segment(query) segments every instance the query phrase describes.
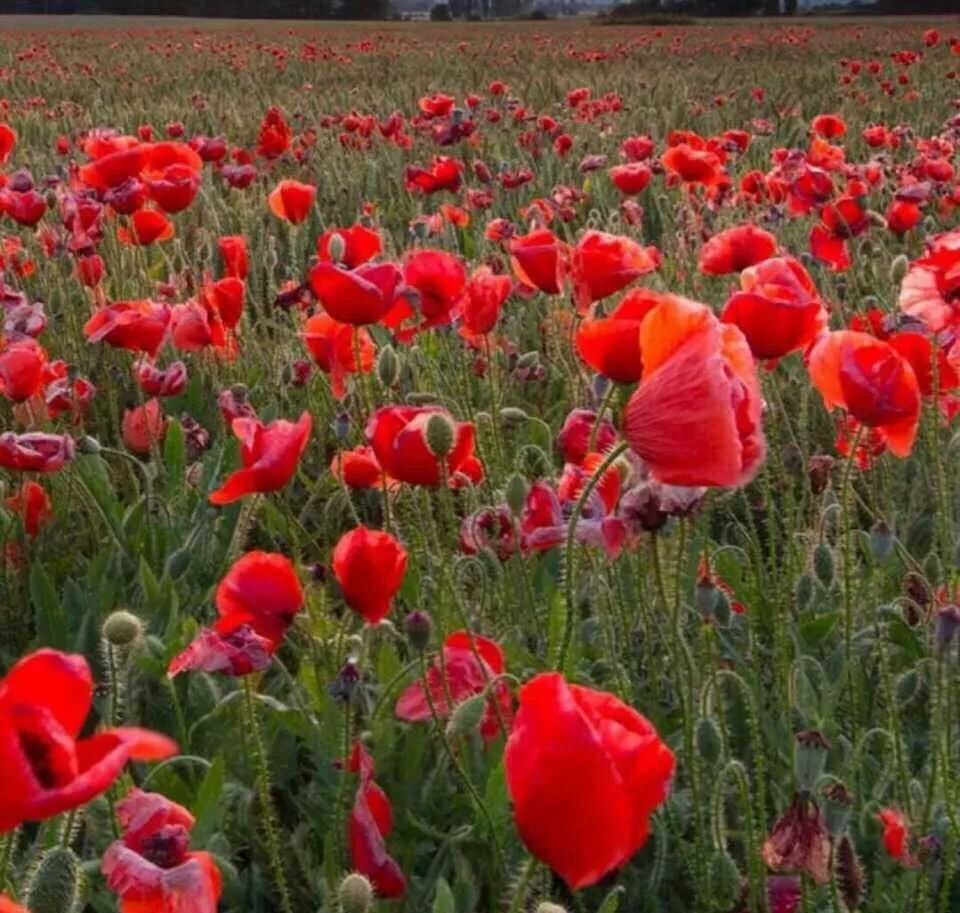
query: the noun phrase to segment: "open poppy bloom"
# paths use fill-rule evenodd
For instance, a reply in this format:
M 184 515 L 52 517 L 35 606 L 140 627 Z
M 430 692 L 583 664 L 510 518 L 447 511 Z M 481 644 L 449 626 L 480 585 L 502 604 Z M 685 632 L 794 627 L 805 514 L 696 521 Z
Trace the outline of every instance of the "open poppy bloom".
M 22 434 L 11 432 L 3 432 L 0 436 L 0 466 L 14 470 L 47 473 L 59 471 L 75 454 L 75 443 L 69 436 L 37 432 Z
M 732 293 L 721 314 L 721 321 L 737 326 L 744 335 L 755 358 L 759 360 L 774 360 L 806 347 L 826 328 L 827 313 L 811 278 L 803 266 L 792 257 L 773 257 L 743 270 L 740 278 L 741 290 Z
M 623 433 L 632 450 L 644 460 L 656 481 L 685 487 L 745 485 L 757 473 L 765 454 L 765 441 L 760 424 L 761 399 L 755 364 L 744 335 L 733 324 L 721 324 L 707 306 L 677 296 L 659 295 L 659 304 L 646 315 L 640 328 L 644 376 L 625 409 Z
M 557 446 L 566 463 L 581 464 L 587 455 L 589 448 L 590 436 L 598 419 L 595 412 L 583 409 L 574 409 L 568 415 L 557 437 Z M 598 430 L 594 446 L 601 452 L 608 450 L 617 441 L 617 432 L 612 424 L 604 418 Z M 642 291 L 638 290 L 631 295 L 642 295 Z
M 581 464 L 567 463 L 557 483 L 557 496 L 562 504 L 576 504 L 584 487 L 604 460 L 604 453 L 594 452 L 586 455 Z M 621 473 L 616 465 L 610 465 L 594 487 L 603 505 L 605 513 L 609 515 L 616 509 L 621 490 Z
M 661 157 L 661 162 L 666 170 L 685 184 L 694 185 L 699 184 L 710 187 L 718 184 L 724 175 L 721 159 L 713 152 L 706 149 L 696 149 L 688 143 L 680 143 L 666 150 Z
M 403 582 L 409 558 L 406 549 L 389 533 L 360 526 L 343 535 L 334 548 L 332 558 L 333 571 L 347 604 L 370 625 L 377 624 L 389 614 L 393 599 Z
M 268 204 L 271 211 L 278 217 L 293 224 L 298 224 L 306 220 L 314 203 L 317 187 L 293 180 L 282 180 L 270 194 L 268 198 Z
M 875 429 L 883 438 L 892 453 L 903 458 L 910 453 L 916 436 L 921 408 L 921 400 L 918 382 L 911 364 L 889 343 L 861 332 L 842 330 L 825 334 L 810 351 L 808 367 L 812 382 L 821 394 L 827 408 L 841 407 L 862 424 Z
M 936 333 L 960 323 L 960 229 L 956 229 L 937 236 L 928 243 L 926 254 L 912 262 L 902 282 L 898 304 L 903 312 L 922 321 L 931 332 Z
M 348 269 L 354 269 L 380 255 L 383 249 L 381 236 L 375 229 L 361 223 L 358 223 L 346 228 L 336 228 L 325 231 L 317 240 L 316 248 L 318 257 L 323 261 L 334 261 Z M 337 256 L 333 257 L 336 249 Z
M 343 324 L 358 326 L 379 323 L 393 307 L 402 278 L 399 268 L 394 263 L 362 264 L 351 270 L 329 261 L 321 261 L 309 272 L 309 282 L 315 296 L 326 312 L 334 319 Z
M 403 277 L 407 287 L 416 290 L 419 297 L 418 309 L 423 319 L 423 328 L 439 326 L 450 322 L 454 308 L 459 305 L 466 288 L 467 280 L 466 270 L 460 258 L 442 250 L 423 249 L 410 252 L 403 260 Z M 387 325 L 392 326 L 407 315 L 405 308 L 387 320 Z
M 5 785 L 0 797 L 0 833 L 6 833 L 25 821 L 42 821 L 82 805 L 109 789 L 130 760 L 156 761 L 170 757 L 178 751 L 175 743 L 161 734 L 134 727 L 101 730 L 87 739 L 78 739 L 93 699 L 93 680 L 85 658 L 43 648 L 18 661 L 0 683 L 0 780 Z
M 350 772 L 359 774 L 359 783 L 349 821 L 349 839 L 351 859 L 354 868 L 368 879 L 379 896 L 388 899 L 401 897 L 405 893 L 406 883 L 404 876 L 396 862 L 388 853 L 385 841 L 392 829 L 392 809 L 389 799 L 379 785 L 374 782 L 375 767 L 373 759 L 366 750 L 361 742 L 357 741 L 347 762 L 347 768 Z
M 104 854 L 101 867 L 109 888 L 120 897 L 120 913 L 170 913 L 177 910 L 189 910 L 193 913 L 215 913 L 221 893 L 221 874 L 209 853 L 189 850 L 190 836 L 195 820 L 187 810 L 158 793 L 148 793 L 134 787 L 115 807 L 123 836 L 110 845 Z
M 640 345 L 640 326 L 643 318 L 657 303 L 658 299 L 641 288 L 628 293 L 607 318 L 589 318 L 582 321 L 577 329 L 575 341 L 577 351 L 583 361 L 594 370 L 616 382 L 627 384 L 637 382 L 642 377 L 643 367 Z
M 669 794 L 675 764 L 673 755 L 646 718 L 611 694 L 567 683 L 559 673 L 545 673 L 535 677 L 520 690 L 520 705 L 504 755 L 507 784 L 514 806 L 515 821 L 524 844 L 534 856 L 549 865 L 573 891 L 594 884 L 608 873 L 629 861 L 648 839 L 650 816 Z
M 232 565 L 216 589 L 215 602 L 219 617 L 212 629 L 202 628 L 197 637 L 185 650 L 171 661 L 167 675 L 172 678 L 186 670 L 199 670 L 239 676 L 266 668 L 304 602 L 304 593 L 292 563 L 283 554 L 252 551 L 244 555 Z
M 149 396 L 154 397 L 166 397 L 179 395 L 186 387 L 188 376 L 186 365 L 181 361 L 175 361 L 163 370 L 146 360 L 134 364 L 133 373 L 141 390 Z
M 467 481 L 476 484 L 483 480 L 483 466 L 474 454 L 475 430 L 473 423 L 454 421 L 447 411 L 440 407 L 386 406 L 379 409 L 370 417 L 364 433 L 386 475 L 398 481 L 417 485 L 438 486 L 445 475 L 450 485 L 455 486 Z M 441 415 L 454 425 L 454 440 L 452 448 L 444 460 L 446 472 L 442 472 L 440 459 L 430 451 L 426 438 L 427 425 L 432 415 Z
M 277 107 L 271 107 L 266 113 L 261 123 L 257 141 L 257 154 L 266 159 L 276 159 L 283 155 L 291 147 L 293 132 L 287 123 L 281 110 Z
M 549 229 L 541 228 L 524 235 L 512 237 L 508 244 L 514 273 L 519 282 L 528 287 L 549 294 L 559 294 L 566 276 L 567 268 L 568 245 L 561 241 Z
M 439 718 L 447 719 L 457 705 L 469 698 L 482 693 L 493 679 L 505 671 L 503 651 L 496 642 L 462 629 L 450 635 L 443 643 L 443 664 L 436 658 L 428 670 L 427 679 L 434 709 Z M 499 707 L 500 715 L 508 727 L 512 719 L 512 702 L 509 689 L 505 682 L 500 682 L 492 689 L 480 727 L 481 735 L 488 740 L 496 739 L 500 732 L 500 725 L 494 703 Z M 423 680 L 412 683 L 400 696 L 395 707 L 396 718 L 409 722 L 427 721 L 432 719 L 430 704 L 427 700 Z M 448 701 L 448 693 L 453 705 Z
M 118 238 L 122 244 L 138 246 L 144 246 L 171 239 L 174 235 L 173 225 L 162 212 L 155 210 L 140 209 L 131 216 L 129 228 L 119 228 L 117 232 Z
M 163 415 L 161 403 L 154 398 L 135 408 L 125 410 L 122 419 L 122 437 L 125 447 L 132 452 L 143 455 L 149 454 L 153 448 L 163 441 L 168 423 Z
M 11 402 L 24 402 L 39 393 L 44 384 L 44 369 L 47 362 L 46 351 L 32 339 L 27 338 L 5 346 L 0 352 L 0 393 Z
M 384 478 L 383 471 L 372 448 L 368 446 L 361 445 L 351 450 L 340 451 L 332 458 L 330 469 L 333 476 L 351 488 L 357 489 L 378 488 L 382 486 Z
M 29 481 L 22 484 L 19 490 L 13 495 L 4 499 L 5 506 L 14 513 L 22 517 L 26 535 L 32 538 L 36 537 L 52 515 L 52 506 L 48 496 L 42 487 L 37 482 Z
M 467 285 L 467 291 L 461 307 L 463 322 L 463 329 L 468 337 L 483 336 L 493 331 L 499 318 L 501 309 L 512 289 L 512 279 L 508 276 L 494 274 L 489 266 L 480 266 L 473 272 Z
M 162 344 L 171 320 L 171 310 L 167 304 L 146 300 L 132 301 L 119 301 L 97 310 L 84 326 L 84 332 L 89 342 L 105 342 L 112 346 L 134 352 L 142 352 L 154 357 Z
M 180 212 L 190 206 L 199 191 L 201 179 L 200 173 L 186 165 L 177 163 L 170 165 L 158 172 L 146 172 L 144 176 L 145 185 L 153 202 L 164 212 L 170 214 Z
M 751 223 L 747 223 L 724 230 L 711 237 L 700 250 L 698 264 L 700 272 L 710 275 L 722 275 L 741 271 L 775 255 L 778 247 L 775 236 Z
M 248 249 L 246 239 L 243 235 L 221 236 L 217 242 L 219 251 L 223 261 L 225 274 L 242 280 L 246 280 L 249 270 L 249 264 Z
M 331 391 L 336 399 L 341 399 L 347 394 L 344 379 L 347 374 L 368 373 L 372 371 L 376 355 L 376 348 L 366 330 L 357 328 L 338 321 L 326 313 L 319 313 L 308 318 L 304 325 L 303 338 L 313 360 L 322 371 L 331 377 Z M 357 353 L 358 349 L 361 363 L 357 365 Z
M 405 186 L 408 192 L 414 192 L 426 195 L 446 190 L 454 193 L 460 189 L 464 167 L 462 162 L 447 156 L 436 156 L 427 168 L 417 165 L 411 165 L 406 168 L 404 175 Z
M 305 411 L 296 423 L 280 419 L 265 425 L 256 418 L 236 418 L 230 427 L 241 443 L 241 461 L 244 467 L 234 472 L 219 489 L 211 493 L 209 501 L 216 505 L 226 505 L 250 494 L 272 492 L 283 488 L 292 478 L 307 444 L 312 427 L 312 416 Z
M 543 480 L 538 480 L 531 485 L 526 498 L 520 520 L 520 542 L 522 551 L 527 554 L 547 550 L 564 544 L 567 539 L 571 512 L 577 502 L 568 500 L 564 506 L 557 492 Z M 602 548 L 610 560 L 615 560 L 623 547 L 627 530 L 624 522 L 617 518 L 609 516 L 607 508 L 599 491 L 595 489 L 582 510 L 574 531 L 575 541 L 581 544 Z M 580 495 L 577 487 L 577 501 Z
M 655 247 L 645 247 L 626 237 L 593 230 L 584 233 L 570 253 L 570 271 L 572 279 L 575 303 L 581 313 L 585 312 L 592 303 L 603 299 L 621 290 L 640 277 L 656 270 L 660 264 L 660 253 Z
M 639 162 L 629 162 L 624 164 L 614 166 L 608 169 L 608 175 L 613 183 L 620 192 L 628 196 L 637 195 L 645 189 L 652 179 L 652 171 L 648 166 Z

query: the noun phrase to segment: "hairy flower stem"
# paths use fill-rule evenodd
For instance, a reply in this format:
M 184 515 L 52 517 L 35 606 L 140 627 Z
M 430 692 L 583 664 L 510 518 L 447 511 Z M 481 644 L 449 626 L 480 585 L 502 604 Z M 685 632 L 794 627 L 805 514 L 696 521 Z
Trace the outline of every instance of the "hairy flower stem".
M 254 686 L 250 676 L 245 676 L 243 680 L 244 699 L 243 704 L 247 727 L 254 751 L 255 775 L 256 781 L 255 786 L 260 804 L 261 820 L 271 866 L 283 913 L 293 913 L 286 875 L 280 853 L 276 818 L 271 794 L 268 761 L 256 709 L 256 700 Z
M 525 908 L 525 900 L 532 880 L 537 868 L 538 863 L 534 857 L 530 856 L 525 862 L 520 874 L 519 880 L 513 892 L 508 911 L 508 913 L 521 913 Z
M 617 386 L 614 382 L 610 381 L 604 393 L 602 400 L 596 413 L 596 417 L 592 425 L 588 441 L 587 449 L 587 453 L 591 453 L 595 451 L 601 425 L 604 419 L 605 413 L 617 390 Z
M 846 673 L 845 677 L 852 709 L 851 719 L 852 733 L 855 738 L 858 727 L 856 691 L 854 684 L 854 668 L 852 659 L 854 627 L 854 601 L 853 596 L 854 562 L 852 534 L 852 482 L 853 468 L 856 463 L 856 454 L 862 434 L 862 427 L 859 427 L 850 446 L 850 451 L 845 464 L 841 487 L 842 544 L 843 566 L 844 642 L 844 661 Z
M 19 834 L 19 827 L 0 838 L 0 894 L 6 891 L 8 886 L 7 875 L 14 853 L 15 848 Z

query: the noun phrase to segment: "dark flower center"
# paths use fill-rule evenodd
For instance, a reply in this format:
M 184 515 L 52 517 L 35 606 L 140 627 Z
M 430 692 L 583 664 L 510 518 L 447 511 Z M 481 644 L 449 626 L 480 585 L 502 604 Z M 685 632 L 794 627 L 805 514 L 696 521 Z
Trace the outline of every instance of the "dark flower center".
M 18 734 L 20 746 L 30 765 L 32 773 L 38 782 L 46 789 L 54 789 L 62 785 L 66 778 L 58 771 L 51 744 L 41 737 L 33 733 L 22 731 Z
M 185 828 L 179 825 L 174 826 L 168 825 L 162 828 L 156 833 L 144 838 L 141 845 L 141 855 L 150 862 L 162 869 L 171 869 L 183 863 L 187 858 L 189 846 L 189 835 Z

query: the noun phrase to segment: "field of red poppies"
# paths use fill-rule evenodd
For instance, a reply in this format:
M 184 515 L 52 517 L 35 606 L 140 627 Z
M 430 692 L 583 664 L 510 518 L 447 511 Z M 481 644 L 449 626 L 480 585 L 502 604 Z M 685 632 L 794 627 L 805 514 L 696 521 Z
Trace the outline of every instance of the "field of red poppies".
M 957 523 L 960 375 L 960 21 L 847 20 L 620 28 L 580 23 L 318 25 L 60 18 L 0 23 L 0 672 L 0 912 L 58 913 L 947 913 L 960 909 L 960 552 Z

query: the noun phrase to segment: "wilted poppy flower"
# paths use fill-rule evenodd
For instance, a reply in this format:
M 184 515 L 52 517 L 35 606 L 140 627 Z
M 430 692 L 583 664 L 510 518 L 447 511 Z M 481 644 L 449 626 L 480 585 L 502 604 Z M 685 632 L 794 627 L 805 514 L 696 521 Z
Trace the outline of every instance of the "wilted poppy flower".
M 826 334 L 816 343 L 809 356 L 809 371 L 812 382 L 821 394 L 827 408 L 841 407 L 859 422 L 877 430 L 895 455 L 903 457 L 910 453 L 916 435 L 921 406 L 919 386 L 911 364 L 889 343 L 861 332 L 842 330 Z
M 443 477 L 440 460 L 429 448 L 426 437 L 427 426 L 432 416 L 438 415 L 453 425 L 453 444 L 444 461 L 446 465 L 446 476 L 451 485 L 459 484 L 459 475 L 476 484 L 483 479 L 483 466 L 474 454 L 475 430 L 473 423 L 455 422 L 447 411 L 440 407 L 385 406 L 377 410 L 369 419 L 365 432 L 367 440 L 387 475 L 396 480 L 410 484 L 433 486 L 439 485 Z
M 541 479 L 532 484 L 528 492 L 520 520 L 521 547 L 524 553 L 543 551 L 560 546 L 567 541 L 571 510 L 575 505 L 568 501 L 565 510 L 556 491 Z M 626 537 L 626 526 L 620 519 L 608 516 L 608 512 L 599 491 L 594 490 L 579 517 L 574 529 L 575 541 L 581 544 L 602 548 L 610 560 L 617 559 Z
M 327 313 L 319 313 L 312 316 L 305 322 L 302 335 L 307 348 L 318 367 L 331 378 L 331 391 L 336 399 L 342 399 L 346 393 L 344 379 L 346 375 L 360 372 L 368 373 L 372 370 L 376 354 L 376 348 L 366 330 L 354 327 L 336 320 Z M 357 364 L 357 351 L 360 357 L 360 365 Z
M 582 313 L 594 302 L 601 300 L 621 290 L 640 277 L 656 270 L 660 264 L 660 253 L 655 247 L 645 247 L 626 237 L 593 230 L 584 233 L 570 253 L 570 270 L 572 278 L 575 303 Z
M 210 494 L 209 502 L 219 506 L 229 504 L 249 494 L 273 492 L 283 488 L 295 474 L 300 459 L 306 448 L 312 427 L 312 416 L 305 411 L 295 423 L 280 419 L 265 425 L 255 418 L 235 418 L 231 425 L 234 435 L 240 440 L 242 468 L 231 474 L 220 488 Z
M 398 288 L 402 281 L 400 270 L 394 263 L 364 264 L 350 270 L 328 261 L 321 261 L 310 271 L 309 278 L 310 286 L 319 302 L 330 316 L 341 323 L 359 326 L 377 323 L 385 317 L 394 305 Z
M 467 277 L 463 262 L 457 257 L 443 250 L 422 249 L 411 252 L 403 259 L 403 278 L 408 287 L 416 290 L 419 296 L 419 311 L 423 318 L 424 327 L 438 326 L 450 322 L 451 312 L 460 302 L 466 286 Z
M 215 603 L 219 617 L 212 629 L 203 628 L 194 641 L 169 664 L 168 676 L 173 677 L 184 671 L 196 669 L 238 676 L 265 668 L 303 605 L 304 593 L 292 563 L 283 554 L 252 551 L 244 555 L 233 564 L 218 586 L 215 596 Z
M 73 440 L 65 435 L 38 433 L 17 434 L 13 432 L 3 432 L 0 436 L 0 466 L 13 470 L 49 473 L 58 471 L 74 456 L 75 448 Z
M 316 195 L 316 187 L 293 180 L 282 180 L 270 194 L 268 200 L 270 210 L 278 217 L 293 224 L 299 224 L 307 218 L 314 203 Z
M 111 844 L 104 853 L 101 868 L 110 890 L 120 896 L 120 913 L 164 913 L 188 909 L 193 913 L 216 913 L 221 891 L 221 874 L 209 853 L 189 850 L 190 834 L 196 820 L 186 809 L 157 793 L 148 793 L 134 787 L 115 807 L 123 836 Z
M 361 223 L 345 228 L 336 228 L 325 231 L 317 240 L 317 256 L 324 261 L 333 261 L 349 269 L 353 269 L 373 259 L 382 253 L 382 239 L 376 230 Z
M 373 760 L 360 741 L 357 741 L 346 766 L 350 772 L 359 774 L 359 783 L 349 821 L 349 837 L 351 860 L 354 868 L 368 879 L 379 896 L 388 899 L 401 897 L 405 893 L 406 881 L 398 865 L 388 853 L 385 842 L 392 829 L 392 810 L 389 800 L 383 791 L 373 780 L 375 769 Z
M 505 504 L 495 507 L 485 507 L 464 518 L 461 523 L 459 537 L 459 547 L 464 554 L 474 555 L 484 551 L 493 552 L 502 561 L 506 561 L 517 549 L 517 539 L 514 518 L 509 507 Z
M 141 209 L 134 213 L 131 219 L 129 229 L 120 227 L 117 233 L 120 241 L 125 244 L 145 246 L 160 241 L 166 241 L 173 237 L 174 233 L 173 225 L 161 211 Z
M 248 251 L 246 239 L 243 235 L 221 236 L 217 242 L 224 265 L 224 271 L 227 276 L 245 280 L 248 274 L 249 268 Z
M 931 332 L 938 333 L 960 322 L 960 228 L 934 237 L 928 244 L 926 254 L 911 263 L 903 280 L 899 297 L 899 306 L 905 313 L 922 321 Z
M 113 211 L 122 215 L 132 215 L 143 208 L 147 200 L 148 190 L 145 184 L 137 177 L 132 177 L 120 184 L 107 190 L 103 194 L 103 202 L 110 206 Z M 129 241 L 129 235 L 124 228 L 124 237 Z
M 383 482 L 383 471 L 372 448 L 362 445 L 350 450 L 338 452 L 331 461 L 330 469 L 333 476 L 351 488 L 357 489 L 376 488 L 381 486 Z
M 637 289 L 627 294 L 607 318 L 588 318 L 581 322 L 577 330 L 575 340 L 577 352 L 585 363 L 598 372 L 616 382 L 627 384 L 640 380 L 643 370 L 642 355 L 640 345 L 640 326 L 643 318 L 658 302 L 657 298 L 647 294 L 644 289 Z
M 575 409 L 570 412 L 557 436 L 557 445 L 566 463 L 581 464 L 588 453 L 590 437 L 597 419 L 596 413 L 586 409 Z M 608 450 L 617 440 L 616 430 L 610 422 L 603 419 L 596 435 L 595 448 L 602 452 Z M 643 290 L 638 290 L 631 295 L 639 296 L 644 294 Z
M 186 387 L 188 377 L 186 365 L 181 361 L 176 361 L 172 363 L 165 369 L 158 368 L 149 361 L 143 360 L 134 365 L 133 373 L 141 390 L 149 396 L 154 397 L 164 397 L 180 395 Z
M 149 454 L 154 446 L 162 442 L 168 423 L 162 412 L 162 407 L 158 399 L 150 399 L 144 404 L 133 409 L 124 410 L 122 422 L 122 437 L 124 445 L 134 453 Z
M 628 163 L 611 167 L 608 171 L 608 175 L 618 190 L 625 195 L 635 195 L 641 193 L 652 180 L 652 172 L 649 167 L 638 162 L 628 162 Z
M 376 624 L 389 614 L 393 599 L 402 584 L 406 572 L 408 557 L 406 549 L 388 532 L 371 530 L 360 525 L 342 536 L 333 550 L 332 563 L 334 574 L 341 588 L 346 603 L 370 625 Z
M 44 367 L 47 360 L 45 351 L 40 345 L 28 338 L 21 341 L 12 343 L 0 350 L 0 393 L 12 402 L 24 402 L 37 394 L 43 386 L 44 378 Z
M 92 705 L 93 681 L 85 658 L 43 648 L 17 662 L 0 683 L 0 779 L 5 784 L 0 797 L 0 833 L 9 831 L 25 821 L 43 821 L 86 803 L 110 788 L 130 760 L 162 760 L 175 754 L 178 746 L 163 735 L 134 727 L 101 730 L 87 739 L 77 739 Z
M 512 279 L 508 276 L 494 274 L 490 268 L 484 265 L 477 268 L 470 277 L 461 308 L 464 329 L 472 336 L 482 336 L 492 332 L 498 321 L 501 309 L 512 289 Z
M 826 326 L 827 314 L 811 277 L 798 261 L 790 257 L 774 257 L 743 270 L 740 278 L 741 290 L 732 293 L 721 314 L 722 321 L 736 325 L 743 333 L 755 358 L 762 360 L 778 359 L 791 352 L 803 349 L 815 339 Z
M 26 535 L 31 538 L 36 537 L 52 515 L 52 508 L 50 500 L 44 489 L 37 482 L 29 481 L 22 484 L 18 491 L 13 495 L 4 499 L 5 506 L 12 512 L 22 517 Z
M 445 720 L 457 705 L 469 698 L 482 693 L 493 679 L 505 671 L 503 651 L 495 641 L 461 630 L 447 637 L 443 645 L 443 664 L 436 658 L 428 670 L 427 678 L 435 714 Z M 485 739 L 493 740 L 500 734 L 500 724 L 494 705 L 498 705 L 501 717 L 508 728 L 512 718 L 512 702 L 506 682 L 500 682 L 492 688 L 479 730 Z M 423 681 L 418 680 L 408 687 L 397 700 L 395 712 L 399 719 L 409 722 L 429 721 L 433 716 L 426 695 Z
M 171 310 L 166 304 L 147 300 L 115 302 L 96 311 L 84 327 L 84 332 L 89 342 L 105 342 L 113 346 L 135 352 L 143 352 L 152 357 L 156 354 L 163 342 L 171 319 Z
M 669 794 L 675 758 L 646 718 L 611 694 L 567 683 L 559 673 L 547 673 L 536 676 L 521 689 L 519 709 L 506 747 L 504 759 L 507 781 L 519 833 L 530 853 L 551 867 L 573 891 L 593 884 L 625 863 L 643 846 L 649 834 L 649 817 Z
M 604 460 L 604 454 L 597 452 L 586 454 L 582 464 L 567 463 L 557 483 L 557 496 L 562 504 L 573 504 L 577 502 L 584 487 Z M 600 499 L 606 514 L 611 514 L 616 508 L 621 490 L 621 473 L 616 465 L 610 465 L 596 484 L 595 490 Z
M 831 841 L 825 825 L 823 816 L 817 804 L 807 793 L 797 792 L 789 809 L 777 822 L 762 848 L 762 857 L 765 864 L 775 872 L 794 871 L 805 873 L 817 884 L 826 884 L 830 879 Z
M 746 223 L 720 232 L 708 240 L 701 249 L 698 262 L 699 271 L 709 275 L 722 275 L 741 271 L 775 255 L 777 248 L 776 238 L 768 232 L 752 224 Z
M 568 247 L 562 242 L 547 228 L 533 230 L 529 234 L 512 237 L 509 242 L 509 250 L 514 273 L 520 282 L 530 288 L 537 289 L 547 294 L 559 294 L 567 272 L 566 262 Z
M 659 295 L 660 303 L 645 316 L 640 331 L 645 374 L 625 409 L 623 433 L 634 452 L 642 458 L 658 481 L 681 486 L 741 486 L 754 477 L 765 455 L 765 441 L 760 425 L 761 399 L 755 364 L 744 336 L 736 326 L 720 323 L 707 306 L 672 295 Z

